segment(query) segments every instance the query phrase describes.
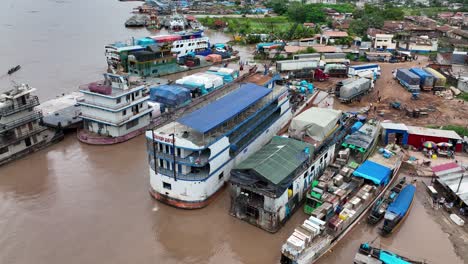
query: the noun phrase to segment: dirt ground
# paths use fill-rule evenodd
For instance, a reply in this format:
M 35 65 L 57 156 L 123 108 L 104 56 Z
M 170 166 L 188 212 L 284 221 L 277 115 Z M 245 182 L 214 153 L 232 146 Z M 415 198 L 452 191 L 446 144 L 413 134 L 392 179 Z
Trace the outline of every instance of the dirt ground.
M 425 67 L 429 62 L 427 57 L 420 55 L 417 61 L 400 63 L 378 63 L 381 67 L 381 76 L 376 82 L 374 90 L 370 93 L 362 98 L 361 102 L 355 102 L 348 104 L 342 104 L 335 98 L 334 108 L 346 111 L 357 110 L 367 107 L 372 103 L 377 109 L 376 116 L 378 113 L 380 120 L 390 120 L 394 122 L 401 122 L 406 124 L 423 126 L 430 125 L 446 125 L 450 124 L 455 125 L 468 126 L 468 103 L 457 99 L 448 100 L 435 95 L 431 92 L 420 92 L 420 100 L 411 100 L 411 93 L 399 84 L 393 77 L 392 71 L 398 68 Z M 406 116 L 406 111 L 394 109 L 390 107 L 390 103 L 395 101 L 401 102 L 403 108 L 416 109 L 427 108 L 435 110 L 429 112 L 427 117 L 414 118 Z M 335 87 L 336 83 L 342 79 L 336 78 L 332 78 L 328 81 L 324 82 L 315 82 L 316 87 L 322 90 L 328 90 Z M 378 103 L 378 96 L 382 98 Z

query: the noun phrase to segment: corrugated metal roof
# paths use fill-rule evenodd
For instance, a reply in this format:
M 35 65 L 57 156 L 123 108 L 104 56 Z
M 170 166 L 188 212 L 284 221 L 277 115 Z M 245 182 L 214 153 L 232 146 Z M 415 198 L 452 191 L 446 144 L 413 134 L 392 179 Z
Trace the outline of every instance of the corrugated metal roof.
M 251 83 L 241 85 L 238 89 L 215 101 L 179 119 L 178 122 L 192 128 L 201 133 L 205 133 L 211 130 L 237 115 L 264 97 L 272 91 L 270 89 Z
M 401 123 L 381 123 L 382 128 L 387 129 L 400 130 L 404 131 L 408 131 L 408 127 L 405 124 Z
M 457 172 L 459 172 L 463 170 L 461 166 L 454 162 L 449 162 L 451 163 L 440 164 L 442 165 L 432 166 L 431 168 L 433 172 L 436 176 L 441 176 L 452 173 Z
M 252 155 L 234 168 L 234 170 L 252 170 L 272 183 L 276 185 L 282 182 L 286 178 L 293 173 L 296 169 L 300 167 L 302 163 L 310 157 L 313 152 L 313 146 L 304 142 L 288 138 L 277 136 L 272 138 L 271 142 Z M 309 148 L 308 155 L 305 151 L 306 148 Z
M 468 204 L 468 172 L 464 171 L 464 176 L 462 172 L 449 174 L 444 176 L 439 177 L 438 181 L 443 184 L 447 186 L 450 189 L 466 204 Z M 462 176 L 464 178 L 461 180 Z
M 463 139 L 454 131 L 450 130 L 445 130 L 428 128 L 413 126 L 408 126 L 407 125 L 409 134 L 423 135 L 426 136 L 439 137 L 459 140 Z

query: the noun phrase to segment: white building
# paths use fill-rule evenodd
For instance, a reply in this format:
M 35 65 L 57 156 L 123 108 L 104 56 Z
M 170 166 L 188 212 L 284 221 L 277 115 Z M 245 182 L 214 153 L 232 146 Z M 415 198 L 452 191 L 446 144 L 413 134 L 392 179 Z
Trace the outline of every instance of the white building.
M 150 114 L 152 110 L 148 105 L 147 101 L 149 97 L 143 95 L 143 90 L 146 86 L 130 87 L 128 80 L 122 76 L 110 74 L 104 74 L 105 79 L 104 84 L 92 83 L 85 89 L 80 90 L 84 95 L 84 100 L 80 102 L 85 131 L 102 136 L 114 138 L 121 138 L 131 133 L 143 130 L 150 124 Z
M 48 145 L 55 139 L 55 132 L 41 125 L 42 113 L 34 108 L 39 105 L 39 98 L 30 94 L 36 90 L 36 89 L 24 84 L 15 88 L 0 95 L 0 165 L 40 149 Z
M 391 50 L 395 50 L 396 46 L 396 44 L 393 40 L 394 35 L 392 34 L 376 34 L 374 38 L 373 39 L 373 48 L 376 49 Z

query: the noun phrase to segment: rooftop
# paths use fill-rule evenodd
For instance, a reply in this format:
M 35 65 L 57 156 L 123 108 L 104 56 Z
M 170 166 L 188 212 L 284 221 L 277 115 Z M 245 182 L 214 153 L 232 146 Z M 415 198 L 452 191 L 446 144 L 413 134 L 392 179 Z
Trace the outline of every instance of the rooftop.
M 450 163 L 441 164 L 436 166 L 432 166 L 431 169 L 433 173 L 437 176 L 441 176 L 452 173 L 457 172 L 461 172 L 463 168 L 456 163 L 454 162 L 448 162 Z
M 248 83 L 243 85 L 238 89 L 206 106 L 195 111 L 179 119 L 178 122 L 191 128 L 201 133 L 205 133 L 213 129 L 231 119 L 247 108 L 261 99 L 271 92 L 271 90 L 265 87 L 250 83 Z
M 408 127 L 405 124 L 401 123 L 392 123 L 384 122 L 382 123 L 381 124 L 382 128 L 387 129 L 400 130 L 404 131 L 408 131 Z
M 236 170 L 251 170 L 260 176 L 264 178 L 273 184 L 278 185 L 299 168 L 303 162 L 310 158 L 313 147 L 309 144 L 293 139 L 278 136 L 274 136 L 270 143 L 266 145 L 252 155 L 233 169 Z M 308 148 L 308 152 L 304 151 Z
M 447 138 L 452 139 L 459 140 L 463 139 L 454 131 L 450 130 L 445 130 L 428 128 L 413 126 L 408 126 L 407 125 L 409 134 L 413 134 L 426 136 L 437 137 Z
M 468 174 L 466 171 L 464 172 L 453 173 L 439 177 L 438 181 L 449 188 L 451 190 L 466 204 L 468 204 Z
M 323 35 L 330 37 L 348 37 L 348 33 L 344 31 L 326 31 L 322 33 L 324 34 Z

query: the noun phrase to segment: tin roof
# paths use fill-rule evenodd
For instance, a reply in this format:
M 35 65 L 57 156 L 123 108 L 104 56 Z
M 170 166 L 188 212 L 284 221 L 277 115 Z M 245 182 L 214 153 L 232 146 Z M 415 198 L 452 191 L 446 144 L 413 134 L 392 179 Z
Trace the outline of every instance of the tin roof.
M 309 158 L 313 152 L 313 148 L 312 145 L 293 139 L 276 136 L 272 138 L 270 143 L 265 146 L 235 167 L 234 170 L 252 170 L 276 186 L 293 173 L 297 169 L 301 166 L 303 162 Z M 305 150 L 306 148 L 310 149 L 308 153 Z
M 451 139 L 460 140 L 462 139 L 455 131 L 449 130 L 436 129 L 428 128 L 413 126 L 408 126 L 407 125 L 409 134 L 423 135 L 424 136 L 438 137 Z
M 348 33 L 344 31 L 327 31 L 323 32 L 323 35 L 325 35 L 329 37 L 348 37 Z
M 438 181 L 442 184 L 446 186 L 451 190 L 466 204 L 468 204 L 468 174 L 466 171 L 464 172 L 453 173 L 439 177 Z
M 436 166 L 432 166 L 431 168 L 433 172 L 436 176 L 441 176 L 452 173 L 462 171 L 462 167 L 458 165 L 458 164 L 454 162 L 450 162 L 450 163 L 441 164 Z
M 404 131 L 408 131 L 408 127 L 405 124 L 401 123 L 383 123 L 385 122 L 381 123 L 382 128 L 387 129 L 400 130 Z

